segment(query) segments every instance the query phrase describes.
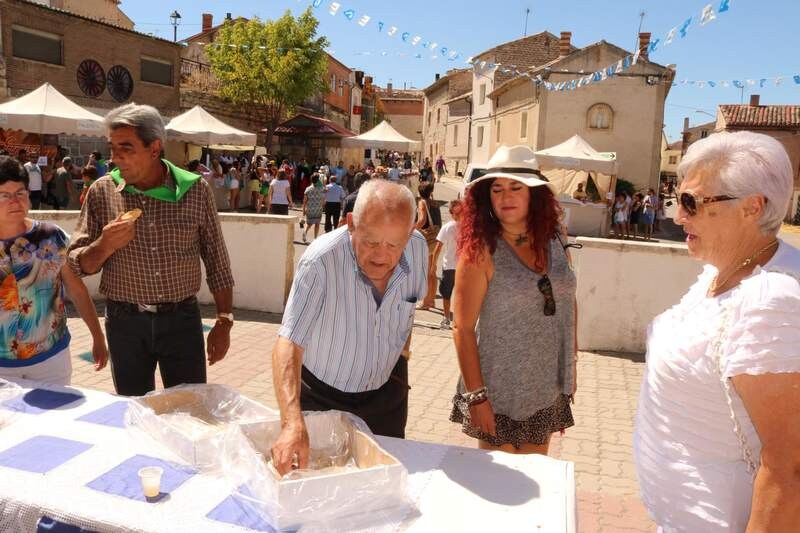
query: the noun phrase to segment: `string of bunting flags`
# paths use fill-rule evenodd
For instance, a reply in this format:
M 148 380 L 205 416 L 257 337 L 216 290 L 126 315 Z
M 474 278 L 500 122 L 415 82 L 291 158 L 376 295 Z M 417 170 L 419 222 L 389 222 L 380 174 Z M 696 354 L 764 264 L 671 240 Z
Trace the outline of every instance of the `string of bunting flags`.
M 402 42 L 417 48 L 417 52 L 413 54 L 413 58 L 422 59 L 426 54 L 431 53 L 431 59 L 445 59 L 452 62 L 458 60 L 462 57 L 461 53 L 433 40 L 425 38 L 413 32 L 405 31 L 399 27 L 380 19 L 364 13 L 359 13 L 354 9 L 348 8 L 339 2 L 327 0 L 311 0 L 311 6 L 316 9 L 327 7 L 328 13 L 334 17 L 340 15 L 364 29 L 372 29 L 390 38 L 398 37 Z
M 763 88 L 772 85 L 778 87 L 782 85 L 785 80 L 792 80 L 795 84 L 800 85 L 800 75 L 786 75 L 782 76 L 776 76 L 765 78 L 738 80 L 722 80 L 718 81 L 710 80 L 687 80 L 673 81 L 671 86 L 692 86 L 702 89 L 707 87 L 712 88 L 723 88 L 734 87 L 740 89 L 747 87 L 756 87 Z
M 541 75 L 532 76 L 530 71 L 535 70 L 537 66 L 523 67 L 474 60 L 471 56 L 466 62 L 474 68 L 482 70 L 498 68 L 502 73 L 515 77 L 519 76 L 530 77 L 535 84 L 543 86 L 546 90 L 557 91 L 573 90 L 591 84 L 603 81 L 615 75 L 622 73 L 638 63 L 643 50 L 637 50 L 635 54 L 628 56 L 616 63 L 582 77 L 567 81 L 556 83 L 552 83 L 544 80 Z M 697 22 L 701 27 L 716 19 L 718 14 L 727 13 L 730 9 L 730 0 L 722 0 L 715 11 L 714 4 L 707 4 L 700 13 Z M 678 35 L 682 39 L 688 35 L 689 28 L 693 25 L 696 17 L 692 16 L 685 19 L 681 25 L 673 27 L 662 39 L 665 46 L 671 44 Z M 651 39 L 646 51 L 648 56 L 656 52 L 662 42 L 661 38 Z

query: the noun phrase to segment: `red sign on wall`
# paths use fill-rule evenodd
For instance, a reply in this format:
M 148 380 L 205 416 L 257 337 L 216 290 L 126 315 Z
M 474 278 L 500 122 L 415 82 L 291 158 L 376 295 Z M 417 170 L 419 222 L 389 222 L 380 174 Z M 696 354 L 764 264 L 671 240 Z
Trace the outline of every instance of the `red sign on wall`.
M 362 106 L 353 106 L 353 114 L 356 115 L 361 115 L 362 113 Z

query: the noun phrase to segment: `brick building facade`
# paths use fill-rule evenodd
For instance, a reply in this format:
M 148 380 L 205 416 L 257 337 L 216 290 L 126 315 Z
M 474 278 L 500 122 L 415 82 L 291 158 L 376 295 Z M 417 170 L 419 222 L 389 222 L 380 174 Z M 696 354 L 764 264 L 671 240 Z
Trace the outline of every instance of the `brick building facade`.
M 172 42 L 156 38 L 96 19 L 26 0 L 0 0 L 0 103 L 18 97 L 48 82 L 74 102 L 100 115 L 121 104 L 133 102 L 155 106 L 166 116 L 175 116 L 180 110 L 179 73 L 181 47 Z M 60 135 L 57 143 L 79 162 L 94 149 L 107 154 L 106 139 Z
M 47 81 L 66 96 L 78 104 L 99 113 L 127 102 L 153 105 L 166 115 L 175 115 L 180 109 L 179 81 L 180 47 L 174 43 L 118 27 L 99 21 L 25 0 L 0 0 L 0 26 L 2 30 L 2 57 L 5 68 L 0 77 L 0 95 L 4 101 L 26 93 Z M 116 100 L 109 91 L 112 86 L 108 81 L 109 71 L 117 65 L 129 73 L 132 89 L 125 99 L 127 89 L 114 84 Z M 92 83 L 92 75 L 102 72 L 89 69 L 83 89 L 80 83 L 78 71 L 83 62 L 88 60 L 99 66 L 105 75 L 96 78 L 105 88 L 95 96 L 91 94 L 100 87 Z M 124 72 L 118 69 L 124 79 Z
M 561 39 L 547 31 L 504 43 L 475 56 L 474 60 L 482 63 L 484 67 L 479 66 L 473 70 L 472 97 L 472 115 L 470 157 L 471 162 L 486 163 L 491 156 L 491 139 L 495 138 L 492 100 L 488 97 L 495 89 L 511 79 L 512 75 L 503 73 L 497 68 L 488 68 L 493 64 L 502 64 L 525 72 L 534 67 L 539 67 L 556 59 L 568 55 L 578 49 L 570 44 L 570 32 L 564 32 Z
M 442 78 L 437 74 L 436 80 L 430 86 L 423 90 L 423 136 L 422 141 L 423 157 L 428 157 L 433 163 L 440 154 L 444 156 L 448 170 L 454 174 L 457 166 L 461 171 L 465 165 L 456 157 L 448 158 L 447 150 L 448 134 L 453 132 L 465 134 L 468 123 L 463 126 L 455 127 L 455 121 L 451 126 L 448 133 L 448 123 L 451 119 L 449 102 L 453 99 L 472 91 L 472 71 L 467 69 L 449 71 Z M 463 120 L 463 116 L 459 116 L 454 121 Z M 460 128 L 460 132 L 456 131 Z
M 376 89 L 376 97 L 380 104 L 380 109 L 385 119 L 391 124 L 394 129 L 407 138 L 418 141 L 422 140 L 424 105 L 424 95 L 421 91 L 411 90 L 395 90 L 390 82 L 385 89 Z

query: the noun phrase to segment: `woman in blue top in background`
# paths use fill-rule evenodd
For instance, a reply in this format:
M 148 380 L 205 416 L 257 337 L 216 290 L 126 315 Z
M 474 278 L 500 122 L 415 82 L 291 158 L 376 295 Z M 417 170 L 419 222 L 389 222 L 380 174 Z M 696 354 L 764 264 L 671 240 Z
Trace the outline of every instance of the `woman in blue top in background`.
M 83 282 L 73 274 L 66 264 L 66 252 L 69 240 L 64 231 L 56 225 L 27 218 L 30 207 L 27 188 L 27 178 L 18 160 L 0 155 L 0 281 L 0 377 L 8 379 L 25 379 L 63 385 L 70 384 L 72 366 L 69 349 L 70 335 L 68 330 L 62 288 L 66 289 L 79 313 L 91 332 L 93 339 L 92 354 L 98 371 L 106 366 L 108 355 L 105 338 L 99 323 L 94 305 Z

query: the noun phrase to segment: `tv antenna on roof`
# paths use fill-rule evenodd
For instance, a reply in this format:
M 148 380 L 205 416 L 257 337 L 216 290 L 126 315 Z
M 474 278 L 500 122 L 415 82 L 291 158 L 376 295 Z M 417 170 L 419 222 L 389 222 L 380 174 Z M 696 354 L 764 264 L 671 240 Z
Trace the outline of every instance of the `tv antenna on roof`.
M 526 8 L 525 22 L 524 27 L 524 37 L 527 36 L 527 32 L 528 20 L 529 15 L 531 11 L 530 8 Z
M 646 16 L 646 12 L 643 10 L 639 13 L 640 21 L 639 26 L 636 38 L 636 43 L 634 47 L 634 50 L 638 50 L 639 46 L 639 34 L 641 33 L 643 25 L 643 22 Z

